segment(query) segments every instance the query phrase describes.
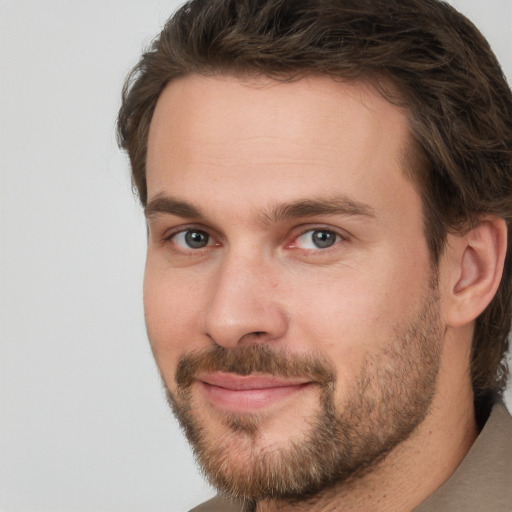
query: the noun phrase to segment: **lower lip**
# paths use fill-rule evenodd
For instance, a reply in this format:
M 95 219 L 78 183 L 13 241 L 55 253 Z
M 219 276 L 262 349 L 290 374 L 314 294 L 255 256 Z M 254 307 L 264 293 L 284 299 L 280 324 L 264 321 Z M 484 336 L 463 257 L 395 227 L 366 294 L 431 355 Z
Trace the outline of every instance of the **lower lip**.
M 301 392 L 311 385 L 310 383 L 295 385 L 274 387 L 258 389 L 253 389 L 235 390 L 212 385 L 200 381 L 200 384 L 209 401 L 218 407 L 229 410 L 236 411 L 243 411 L 248 412 L 265 408 Z

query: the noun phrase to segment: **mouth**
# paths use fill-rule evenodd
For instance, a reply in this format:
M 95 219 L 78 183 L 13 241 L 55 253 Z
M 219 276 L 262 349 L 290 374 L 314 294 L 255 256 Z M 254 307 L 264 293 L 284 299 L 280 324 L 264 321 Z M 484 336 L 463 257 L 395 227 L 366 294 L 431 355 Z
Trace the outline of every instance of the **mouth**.
M 314 385 L 311 380 L 303 379 L 291 379 L 278 377 L 270 375 L 239 375 L 230 373 L 216 372 L 197 376 L 197 380 L 206 398 L 215 406 L 222 409 L 235 412 L 248 412 L 260 410 L 287 399 Z

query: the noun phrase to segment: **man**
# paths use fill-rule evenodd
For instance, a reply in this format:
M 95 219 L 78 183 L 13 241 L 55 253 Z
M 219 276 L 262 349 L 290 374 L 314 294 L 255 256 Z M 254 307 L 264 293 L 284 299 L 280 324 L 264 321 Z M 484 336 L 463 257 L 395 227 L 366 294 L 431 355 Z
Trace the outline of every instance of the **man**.
M 119 120 L 120 142 L 130 155 L 133 177 L 148 220 L 148 247 L 144 295 L 148 336 L 171 404 L 207 477 L 221 494 L 195 511 L 238 510 L 456 511 L 512 509 L 512 420 L 499 398 L 507 379 L 504 362 L 512 312 L 512 266 L 509 240 L 512 217 L 512 94 L 487 43 L 476 29 L 450 6 L 436 0 L 193 0 L 176 12 L 126 84 Z

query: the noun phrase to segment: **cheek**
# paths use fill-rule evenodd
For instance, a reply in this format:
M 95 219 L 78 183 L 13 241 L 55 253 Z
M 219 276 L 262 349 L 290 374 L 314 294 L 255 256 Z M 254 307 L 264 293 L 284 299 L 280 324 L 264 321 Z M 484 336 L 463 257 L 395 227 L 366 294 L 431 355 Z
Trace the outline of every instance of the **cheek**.
M 161 271 L 147 263 L 144 281 L 144 306 L 146 326 L 150 343 L 158 366 L 163 372 L 164 368 L 174 371 L 177 362 L 182 353 L 193 348 L 195 338 L 197 338 L 201 306 L 200 301 L 201 293 L 190 293 L 190 285 L 185 284 L 182 279 L 176 279 L 166 271 Z
M 305 343 L 331 361 L 337 369 L 338 377 L 342 380 L 348 380 L 352 375 L 357 374 L 366 356 L 384 348 L 395 340 L 397 326 L 407 324 L 414 316 L 420 307 L 427 288 L 428 279 L 426 275 L 419 275 L 412 265 L 408 268 L 405 264 L 383 270 L 374 264 L 372 271 L 364 273 L 355 271 L 340 273 L 323 280 L 323 286 L 315 288 L 309 286 L 297 288 L 292 339 L 305 339 Z M 316 293 L 311 293 L 311 289 L 317 289 Z
M 378 335 L 385 335 L 384 331 L 386 327 L 382 319 L 384 313 L 380 307 L 381 303 L 375 294 L 361 286 L 350 289 L 350 284 L 346 283 L 342 286 L 334 284 L 325 289 L 322 295 L 313 300 L 304 301 L 303 306 L 297 308 L 296 323 L 292 328 L 297 334 L 290 337 L 294 339 L 303 339 L 312 349 L 328 359 L 334 365 L 339 378 L 344 380 L 357 371 L 365 354 L 373 349 L 378 340 Z

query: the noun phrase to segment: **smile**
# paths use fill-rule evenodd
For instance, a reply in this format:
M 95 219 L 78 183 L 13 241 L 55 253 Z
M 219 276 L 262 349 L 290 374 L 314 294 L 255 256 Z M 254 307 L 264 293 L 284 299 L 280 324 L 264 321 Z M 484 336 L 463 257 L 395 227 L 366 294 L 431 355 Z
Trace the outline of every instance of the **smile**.
M 267 375 L 252 375 L 244 376 L 220 372 L 198 376 L 198 381 L 205 396 L 212 404 L 220 408 L 232 411 L 243 411 L 248 412 L 268 407 L 300 392 L 313 385 L 312 381 L 297 379 L 288 379 Z

